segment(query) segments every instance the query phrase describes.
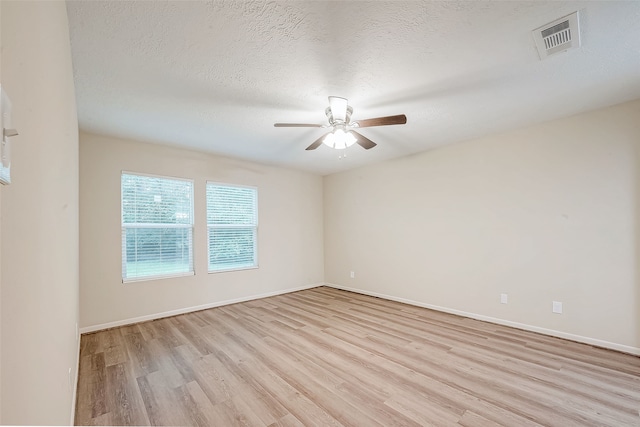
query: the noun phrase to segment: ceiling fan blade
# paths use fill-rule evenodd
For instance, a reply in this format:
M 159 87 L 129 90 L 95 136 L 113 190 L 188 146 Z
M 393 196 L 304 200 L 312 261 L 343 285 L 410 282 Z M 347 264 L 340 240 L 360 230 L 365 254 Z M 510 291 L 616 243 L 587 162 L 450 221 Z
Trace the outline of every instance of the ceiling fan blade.
M 293 123 L 276 123 L 275 122 L 274 127 L 324 127 L 324 125 L 316 124 Z
M 403 115 L 398 115 L 382 117 L 369 119 L 359 120 L 356 122 L 360 128 L 365 127 L 380 126 L 391 125 L 406 124 L 407 120 L 406 115 L 402 114 Z
M 345 122 L 346 120 L 347 108 L 348 100 L 344 98 L 332 96 L 328 96 L 331 112 L 334 120 L 336 121 Z
M 320 146 L 322 144 L 323 140 L 330 132 L 328 133 L 326 133 L 319 138 L 309 146 L 304 150 L 310 151 L 308 150 L 314 150 Z
M 359 133 L 352 130 L 350 131 L 356 138 L 356 143 L 357 143 L 365 149 L 370 149 L 376 146 L 377 144 L 370 140 Z

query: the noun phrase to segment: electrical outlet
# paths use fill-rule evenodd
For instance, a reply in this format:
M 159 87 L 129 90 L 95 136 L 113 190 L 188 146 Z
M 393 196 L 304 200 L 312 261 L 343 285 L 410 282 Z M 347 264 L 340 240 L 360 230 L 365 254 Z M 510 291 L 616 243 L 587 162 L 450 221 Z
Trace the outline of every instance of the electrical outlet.
M 356 272 L 352 271 L 350 273 L 350 278 L 354 279 L 355 277 L 355 273 Z
M 502 293 L 500 296 L 500 302 L 503 304 L 507 304 L 508 302 L 508 294 Z
M 69 368 L 68 371 L 68 381 L 69 391 L 72 391 L 73 389 L 72 369 L 73 368 Z
M 563 310 L 562 303 L 563 302 L 553 301 L 552 306 L 552 312 L 558 314 L 562 314 Z

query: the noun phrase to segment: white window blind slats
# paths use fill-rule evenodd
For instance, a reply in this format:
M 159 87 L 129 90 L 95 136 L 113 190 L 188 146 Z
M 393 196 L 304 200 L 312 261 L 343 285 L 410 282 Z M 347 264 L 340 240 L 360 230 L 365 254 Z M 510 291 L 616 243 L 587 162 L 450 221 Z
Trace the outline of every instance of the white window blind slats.
M 231 187 L 218 185 L 209 183 L 207 186 L 207 221 L 208 225 L 240 224 L 249 225 L 256 225 L 257 221 L 256 214 L 256 190 L 252 188 L 242 187 Z
M 193 224 L 192 202 L 193 186 L 191 181 L 136 175 L 122 174 L 123 224 L 150 223 L 172 223 L 189 225 Z
M 209 271 L 216 271 L 257 267 L 257 192 L 256 188 L 230 186 L 211 183 L 207 183 L 207 217 L 209 248 Z
M 123 281 L 154 278 L 188 274 L 193 274 L 193 182 L 184 180 L 128 174 L 122 173 L 122 273 Z
M 254 243 L 255 241 L 255 230 L 252 226 L 248 228 L 244 227 L 222 228 L 213 227 L 209 229 L 210 265 L 216 270 L 223 269 L 254 267 L 255 251 Z
M 153 278 L 193 273 L 193 266 L 191 253 L 192 239 L 192 227 L 168 228 L 133 228 L 123 227 L 123 279 L 130 279 Z

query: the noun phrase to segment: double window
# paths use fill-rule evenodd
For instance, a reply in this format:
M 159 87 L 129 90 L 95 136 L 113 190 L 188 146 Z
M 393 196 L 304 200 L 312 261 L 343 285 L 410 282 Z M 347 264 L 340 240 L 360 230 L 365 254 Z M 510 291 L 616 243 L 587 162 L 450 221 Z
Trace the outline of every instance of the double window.
M 122 277 L 124 282 L 194 274 L 193 249 L 194 219 L 194 192 L 193 181 L 182 179 L 123 173 L 121 177 L 122 227 Z M 232 186 L 208 182 L 206 186 L 206 209 L 208 244 L 208 272 L 216 272 L 257 267 L 257 189 L 252 187 Z

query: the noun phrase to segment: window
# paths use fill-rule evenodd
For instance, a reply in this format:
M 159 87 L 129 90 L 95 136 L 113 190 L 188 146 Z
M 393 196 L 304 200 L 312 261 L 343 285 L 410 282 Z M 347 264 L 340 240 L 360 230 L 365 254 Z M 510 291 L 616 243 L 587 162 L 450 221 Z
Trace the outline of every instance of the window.
M 167 277 L 193 274 L 193 253 L 192 249 L 193 223 L 193 182 L 188 180 L 138 175 L 123 173 L 121 178 L 122 216 L 122 272 L 123 282 L 135 280 Z
M 207 201 L 207 217 L 209 252 L 209 272 L 257 267 L 257 188 L 232 186 L 211 183 L 207 183 L 206 193 Z

